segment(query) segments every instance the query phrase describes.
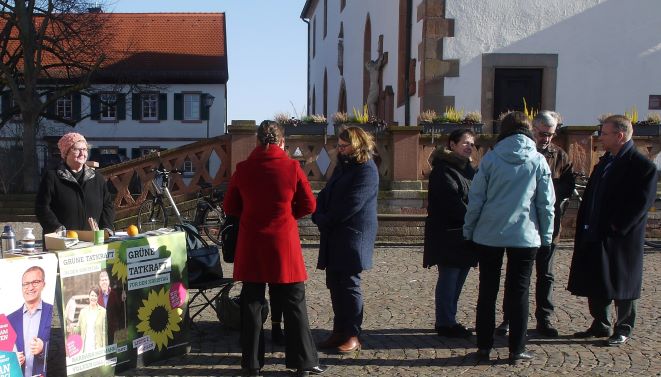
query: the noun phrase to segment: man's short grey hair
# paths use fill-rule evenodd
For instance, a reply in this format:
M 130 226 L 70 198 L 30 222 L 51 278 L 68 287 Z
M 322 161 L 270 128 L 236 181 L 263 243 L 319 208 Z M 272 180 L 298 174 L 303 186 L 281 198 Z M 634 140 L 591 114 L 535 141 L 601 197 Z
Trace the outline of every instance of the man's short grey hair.
M 533 126 L 543 125 L 549 127 L 556 127 L 562 123 L 561 115 L 556 112 L 547 110 L 542 110 L 534 117 L 533 122 Z
M 633 134 L 633 128 L 631 120 L 627 117 L 623 115 L 611 115 L 602 121 L 602 125 L 609 123 L 613 125 L 616 130 L 624 133 L 626 141 L 630 140 Z

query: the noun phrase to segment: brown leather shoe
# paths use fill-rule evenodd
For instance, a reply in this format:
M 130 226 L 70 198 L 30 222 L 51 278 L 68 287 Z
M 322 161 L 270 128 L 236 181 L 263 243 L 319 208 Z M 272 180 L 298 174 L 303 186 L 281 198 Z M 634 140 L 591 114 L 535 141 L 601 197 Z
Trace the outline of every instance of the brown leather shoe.
M 338 347 L 341 344 L 345 341 L 345 336 L 341 335 L 343 334 L 333 332 L 331 335 L 321 342 L 316 345 L 320 349 L 329 349 Z
M 357 336 L 350 336 L 350 337 L 346 339 L 346 341 L 341 344 L 337 346 L 337 352 L 342 353 L 350 353 L 361 350 L 361 344 Z

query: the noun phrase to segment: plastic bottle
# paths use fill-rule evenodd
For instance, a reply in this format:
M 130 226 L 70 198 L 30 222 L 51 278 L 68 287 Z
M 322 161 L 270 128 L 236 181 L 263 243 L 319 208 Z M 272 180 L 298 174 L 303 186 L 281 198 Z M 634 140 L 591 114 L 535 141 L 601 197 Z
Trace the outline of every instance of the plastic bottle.
M 33 228 L 24 228 L 25 232 L 25 234 L 23 237 L 21 242 L 22 246 L 22 251 L 25 253 L 33 253 L 35 250 L 35 237 L 33 234 Z
M 15 249 L 15 234 L 12 229 L 11 225 L 5 225 L 1 237 L 1 241 L 0 258 L 2 258 L 4 253 Z

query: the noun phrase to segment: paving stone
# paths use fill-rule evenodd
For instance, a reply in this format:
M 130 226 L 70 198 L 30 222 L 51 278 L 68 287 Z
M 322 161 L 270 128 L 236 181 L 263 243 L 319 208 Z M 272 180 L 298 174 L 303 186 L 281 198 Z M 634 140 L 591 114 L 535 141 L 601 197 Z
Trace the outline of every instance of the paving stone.
M 434 330 L 434 290 L 438 272 L 436 268 L 422 269 L 422 246 L 385 246 L 376 248 L 374 269 L 363 273 L 363 287 L 365 303 L 365 317 L 362 336 L 363 350 L 350 355 L 320 353 L 321 362 L 333 366 L 324 376 L 528 376 L 560 375 L 603 376 L 611 375 L 661 376 L 661 330 L 659 326 L 661 273 L 661 252 L 650 252 L 645 255 L 643 288 L 633 338 L 622 347 L 603 347 L 603 340 L 579 340 L 572 337 L 573 332 L 585 330 L 591 322 L 585 298 L 572 296 L 566 289 L 573 244 L 561 243 L 555 261 L 556 283 L 554 296 L 556 308 L 552 321 L 561 334 L 557 339 L 537 338 L 534 329 L 534 285 L 531 289 L 528 349 L 535 353 L 535 359 L 516 366 L 508 365 L 507 337 L 495 337 L 494 351 L 489 361 L 480 361 L 476 356 L 475 335 L 468 339 L 451 339 L 437 336 Z M 240 350 L 237 332 L 224 328 L 210 309 L 202 314 L 198 324 L 206 333 L 191 331 L 191 349 L 190 354 L 126 372 L 121 376 L 234 376 L 240 374 Z M 309 317 L 314 337 L 319 341 L 328 335 L 332 327 L 332 311 L 323 271 L 314 270 L 318 249 L 313 246 L 305 246 L 304 253 L 310 278 L 306 286 Z M 470 328 L 474 328 L 478 280 L 478 269 L 470 270 L 459 304 L 457 320 Z M 285 376 L 291 374 L 284 367 L 284 348 L 270 343 L 270 320 L 265 323 L 266 335 L 266 357 L 265 376 Z M 49 376 L 64 376 L 63 360 L 55 355 L 63 349 L 58 320 L 52 336 L 56 340 L 49 358 Z M 497 323 L 501 320 L 502 280 L 497 310 Z

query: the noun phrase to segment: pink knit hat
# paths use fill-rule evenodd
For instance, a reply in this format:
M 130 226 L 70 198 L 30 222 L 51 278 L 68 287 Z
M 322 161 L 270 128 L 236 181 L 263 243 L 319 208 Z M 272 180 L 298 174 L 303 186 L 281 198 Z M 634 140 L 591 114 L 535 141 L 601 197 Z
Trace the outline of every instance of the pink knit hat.
M 58 142 L 58 147 L 61 153 L 62 159 L 66 159 L 68 153 L 75 143 L 82 141 L 87 144 L 86 140 L 83 135 L 78 133 L 72 132 L 66 134 L 62 136 Z

